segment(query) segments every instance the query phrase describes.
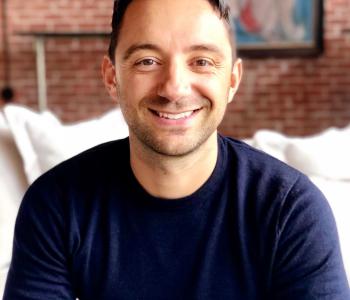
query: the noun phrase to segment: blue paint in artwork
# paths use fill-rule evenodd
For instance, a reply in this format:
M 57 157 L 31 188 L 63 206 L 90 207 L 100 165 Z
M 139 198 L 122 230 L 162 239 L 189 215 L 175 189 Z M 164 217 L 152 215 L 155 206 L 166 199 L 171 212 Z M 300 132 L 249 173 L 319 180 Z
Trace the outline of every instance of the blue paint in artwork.
M 295 0 L 296 4 L 294 14 L 294 18 L 296 23 L 299 24 L 303 24 L 303 25 L 306 30 L 306 34 L 304 38 L 304 41 L 310 41 L 312 40 L 313 32 L 313 11 L 314 1 L 310 0 L 306 1 L 307 0 Z

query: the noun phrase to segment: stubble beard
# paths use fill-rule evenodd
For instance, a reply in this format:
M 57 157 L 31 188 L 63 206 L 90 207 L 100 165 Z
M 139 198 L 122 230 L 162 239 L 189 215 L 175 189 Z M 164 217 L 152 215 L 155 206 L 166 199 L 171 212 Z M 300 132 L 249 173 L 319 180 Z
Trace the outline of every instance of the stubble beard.
M 179 132 L 173 131 L 168 133 L 168 137 L 158 137 L 155 132 L 140 124 L 131 124 L 129 126 L 131 134 L 141 143 L 143 147 L 159 155 L 169 157 L 183 157 L 188 155 L 194 152 L 200 148 L 209 138 L 213 133 L 216 130 L 207 128 L 199 131 L 187 136 L 186 132 Z M 172 140 L 170 139 L 176 139 L 176 141 Z
M 201 126 L 198 126 L 196 130 L 190 129 L 180 130 L 182 129 L 175 129 L 164 132 L 157 133 L 149 124 L 142 123 L 138 117 L 137 113 L 134 108 L 130 107 L 126 102 L 127 100 L 121 95 L 119 95 L 120 105 L 125 119 L 129 127 L 130 136 L 130 140 L 140 145 L 143 149 L 143 151 L 149 152 L 166 157 L 183 157 L 192 153 L 201 148 L 217 129 L 217 128 L 223 117 L 223 115 L 217 120 L 211 118 L 203 119 Z M 152 103 L 156 103 L 157 107 L 161 107 L 160 102 L 165 107 L 170 102 L 166 99 L 157 97 L 157 98 L 144 100 L 145 102 Z M 207 99 L 201 99 L 205 104 L 200 112 L 202 114 L 207 112 L 210 108 Z M 183 104 L 177 102 L 170 104 L 179 107 Z

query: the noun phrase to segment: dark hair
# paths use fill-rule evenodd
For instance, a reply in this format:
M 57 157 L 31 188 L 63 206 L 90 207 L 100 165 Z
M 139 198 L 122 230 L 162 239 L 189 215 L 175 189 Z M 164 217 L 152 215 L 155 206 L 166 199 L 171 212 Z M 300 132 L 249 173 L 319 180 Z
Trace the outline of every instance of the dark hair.
M 118 40 L 121 26 L 122 24 L 123 18 L 127 8 L 132 1 L 133 0 L 114 0 L 114 4 L 112 20 L 111 27 L 112 25 L 112 31 L 110 35 L 110 43 L 108 51 L 108 54 L 111 60 L 114 62 L 114 55 Z M 221 18 L 225 20 L 227 26 L 231 36 L 231 44 L 233 47 L 232 51 L 234 52 L 233 54 L 235 57 L 234 29 L 234 25 L 233 20 L 228 2 L 230 0 L 207 0 L 212 6 L 219 14 Z

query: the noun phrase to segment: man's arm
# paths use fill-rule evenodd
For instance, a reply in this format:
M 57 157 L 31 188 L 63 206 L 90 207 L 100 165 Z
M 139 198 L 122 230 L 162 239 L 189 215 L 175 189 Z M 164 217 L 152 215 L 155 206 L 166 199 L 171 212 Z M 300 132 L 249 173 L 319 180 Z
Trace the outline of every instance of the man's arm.
M 57 194 L 53 190 L 49 188 L 50 184 L 40 178 L 28 191 L 23 200 L 17 217 L 14 237 L 13 254 L 4 294 L 4 300 L 41 299 L 75 299 L 69 274 L 67 258 L 67 236 L 62 205 L 58 200 Z
M 350 292 L 341 256 L 337 231 L 333 215 L 327 201 L 319 190 L 302 176 L 291 190 L 286 198 L 280 214 L 278 230 L 278 239 L 273 278 L 273 283 L 271 299 L 288 299 L 309 300 L 313 299 L 346 300 L 350 299 Z

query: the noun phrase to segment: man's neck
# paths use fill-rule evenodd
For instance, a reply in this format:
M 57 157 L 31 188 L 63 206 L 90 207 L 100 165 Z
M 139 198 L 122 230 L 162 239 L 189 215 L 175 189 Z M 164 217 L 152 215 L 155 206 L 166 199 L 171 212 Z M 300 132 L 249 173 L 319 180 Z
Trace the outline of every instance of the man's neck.
M 216 163 L 218 154 L 217 133 L 215 132 L 208 140 L 194 151 L 182 157 L 173 157 L 162 155 L 135 145 L 133 139 L 130 139 L 131 167 L 136 178 L 146 191 L 153 196 L 166 199 L 177 199 L 185 197 L 193 193 L 201 187 L 208 179 L 214 170 Z

